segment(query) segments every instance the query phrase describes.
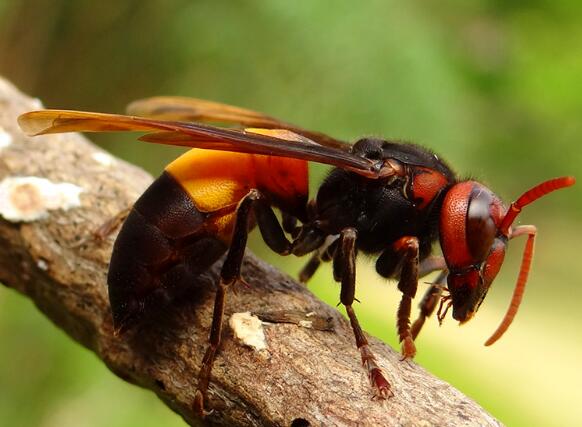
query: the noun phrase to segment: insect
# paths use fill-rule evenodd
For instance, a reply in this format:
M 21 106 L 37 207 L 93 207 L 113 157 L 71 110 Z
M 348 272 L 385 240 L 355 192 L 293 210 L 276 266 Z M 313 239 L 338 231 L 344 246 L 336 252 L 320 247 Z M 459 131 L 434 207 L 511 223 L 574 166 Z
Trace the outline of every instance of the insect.
M 376 361 L 354 311 L 356 255 L 361 252 L 377 256 L 376 269 L 381 276 L 396 279 L 402 295 L 397 312 L 397 330 L 404 358 L 412 358 L 416 352 L 414 341 L 428 316 L 438 307 L 437 316 L 441 322 L 452 306 L 452 317 L 463 324 L 474 316 L 500 269 L 509 239 L 525 235 L 527 240 L 511 304 L 502 322 L 486 344 L 491 345 L 506 331 L 515 316 L 523 294 L 533 255 L 536 227 L 529 225 L 511 226 L 522 208 L 551 192 L 575 184 L 573 176 L 550 179 L 528 190 L 507 208 L 493 192 L 477 181 L 459 179 L 444 161 L 428 149 L 413 144 L 365 137 L 352 145 L 317 132 L 308 131 L 258 112 L 213 102 L 187 98 L 159 97 L 137 101 L 129 106 L 131 116 L 60 110 L 45 110 L 26 113 L 19 118 L 20 127 L 31 135 L 66 132 L 142 131 L 141 141 L 189 147 L 193 147 L 169 165 L 132 207 L 115 242 L 108 275 L 109 294 L 115 331 L 122 332 L 141 320 L 150 310 L 175 298 L 199 275 L 226 253 L 217 288 L 208 347 L 201 367 L 194 407 L 204 415 L 212 365 L 220 344 L 226 290 L 241 279 L 241 268 L 248 232 L 256 223 L 266 244 L 280 255 L 312 255 L 300 275 L 301 281 L 308 281 L 322 261 L 332 261 L 334 279 L 341 283 L 340 302 L 345 306 L 360 354 L 376 397 L 384 399 L 393 395 L 390 384 Z M 308 160 L 334 166 L 312 200 L 308 199 Z M 421 277 L 433 271 L 441 272 L 420 303 L 420 316 L 411 324 L 411 305 Z M 431 255 L 433 243 L 439 240 L 443 255 Z M 236 125 L 240 128 L 210 126 L 201 122 Z M 278 208 L 283 215 L 280 223 L 272 208 Z

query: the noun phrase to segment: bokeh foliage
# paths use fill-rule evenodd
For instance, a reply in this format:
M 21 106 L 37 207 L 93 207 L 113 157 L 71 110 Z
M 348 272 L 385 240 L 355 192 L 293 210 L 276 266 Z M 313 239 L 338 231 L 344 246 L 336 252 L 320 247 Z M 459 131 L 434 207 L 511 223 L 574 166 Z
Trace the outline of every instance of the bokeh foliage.
M 461 175 L 481 178 L 507 200 L 542 179 L 565 174 L 579 174 L 582 152 L 578 147 L 582 133 L 582 3 L 573 0 L 485 1 L 323 1 L 251 0 L 247 1 L 133 0 L 129 1 L 39 0 L 31 2 L 0 0 L 0 73 L 51 107 L 119 112 L 132 99 L 159 94 L 171 94 L 212 99 L 261 110 L 299 124 L 351 140 L 367 134 L 422 142 L 446 158 Z M 523 308 L 508 335 L 489 350 L 480 345 L 501 319 L 515 280 L 522 242 L 513 243 L 508 262 L 476 319 L 460 330 L 450 319 L 440 330 L 433 320 L 419 341 L 418 363 L 466 392 L 508 425 L 581 425 L 580 391 L 582 354 L 580 300 L 582 204 L 579 187 L 555 194 L 526 211 L 521 221 L 536 224 L 540 230 L 536 261 Z M 7 289 L 0 289 L 0 424 L 19 426 L 183 425 L 181 421 L 149 395 L 114 378 L 94 357 L 71 342 L 38 314 L 31 304 Z M 362 261 L 359 270 L 359 312 L 367 330 L 395 345 L 394 317 L 398 297 L 394 284 L 381 282 L 374 274 L 371 261 Z M 179 150 L 133 143 L 131 136 L 108 135 L 92 137 L 114 153 L 157 173 Z M 325 268 L 314 279 L 313 289 L 331 304 L 337 303 L 338 291 Z M 256 240 L 256 251 L 294 274 L 301 262 L 273 257 Z M 326 168 L 313 167 L 314 182 L 320 179 Z

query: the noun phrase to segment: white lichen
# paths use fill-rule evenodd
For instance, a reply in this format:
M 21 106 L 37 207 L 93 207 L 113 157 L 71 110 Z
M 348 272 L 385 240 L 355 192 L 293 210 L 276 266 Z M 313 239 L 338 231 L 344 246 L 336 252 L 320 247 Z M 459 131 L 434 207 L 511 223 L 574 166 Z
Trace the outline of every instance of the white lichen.
M 245 312 L 241 313 L 234 313 L 229 320 L 229 324 L 236 338 L 242 342 L 243 344 L 253 348 L 258 351 L 266 349 L 267 346 L 262 323 L 260 319 L 249 312 Z
M 13 140 L 12 135 L 7 132 L 6 132 L 4 128 L 0 126 L 0 149 L 10 146 Z
M 313 327 L 313 322 L 308 320 L 300 320 L 298 324 L 301 328 L 302 327 L 310 329 Z
M 43 104 L 41 100 L 38 98 L 34 98 L 30 100 L 30 103 L 31 109 L 38 110 L 43 108 Z
M 38 261 L 37 259 L 37 266 L 40 270 L 47 271 L 49 267 L 47 262 L 43 259 L 39 259 Z
M 54 183 L 44 178 L 34 177 L 8 177 L 0 182 L 0 214 L 4 219 L 14 222 L 28 222 L 47 217 L 48 211 L 59 209 L 66 210 L 81 206 L 80 195 L 83 191 L 82 187 L 69 183 Z
M 108 167 L 109 167 L 113 164 L 115 160 L 114 160 L 113 156 L 101 151 L 95 151 L 91 156 L 95 161 L 103 166 Z

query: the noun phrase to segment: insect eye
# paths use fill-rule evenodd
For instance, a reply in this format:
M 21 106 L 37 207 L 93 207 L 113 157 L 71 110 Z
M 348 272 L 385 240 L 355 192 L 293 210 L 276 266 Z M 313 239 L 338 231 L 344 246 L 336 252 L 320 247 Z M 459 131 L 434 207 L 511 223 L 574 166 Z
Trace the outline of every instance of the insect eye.
M 480 262 L 484 260 L 489 252 L 497 232 L 497 227 L 493 218 L 491 209 L 494 202 L 492 195 L 487 191 L 481 188 L 476 188 L 471 195 L 467 214 L 466 235 L 468 247 L 472 257 L 476 262 Z

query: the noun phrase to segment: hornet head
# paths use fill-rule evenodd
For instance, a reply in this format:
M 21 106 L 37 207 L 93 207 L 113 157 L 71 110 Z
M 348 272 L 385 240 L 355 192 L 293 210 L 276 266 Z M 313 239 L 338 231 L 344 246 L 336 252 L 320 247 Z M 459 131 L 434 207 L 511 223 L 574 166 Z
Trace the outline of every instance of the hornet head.
M 543 182 L 526 192 L 507 208 L 493 192 L 483 185 L 474 181 L 459 182 L 449 189 L 443 202 L 440 220 L 440 241 L 442 250 L 449 272 L 447 279 L 454 319 L 462 323 L 472 318 L 485 297 L 503 262 L 508 241 L 514 237 L 525 234 L 529 236 L 524 253 L 519 276 L 510 308 L 501 326 L 486 344 L 491 344 L 501 336 L 509 326 L 516 312 L 522 297 L 531 263 L 536 229 L 532 226 L 520 226 L 512 229 L 512 224 L 523 207 L 543 196 L 555 190 L 573 185 L 576 180 L 572 177 L 562 177 Z

